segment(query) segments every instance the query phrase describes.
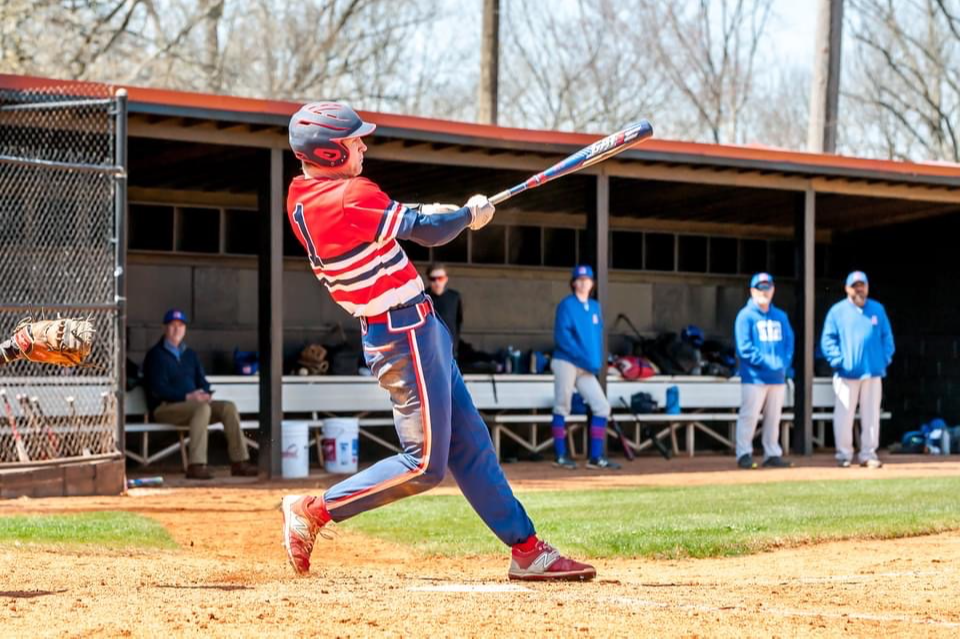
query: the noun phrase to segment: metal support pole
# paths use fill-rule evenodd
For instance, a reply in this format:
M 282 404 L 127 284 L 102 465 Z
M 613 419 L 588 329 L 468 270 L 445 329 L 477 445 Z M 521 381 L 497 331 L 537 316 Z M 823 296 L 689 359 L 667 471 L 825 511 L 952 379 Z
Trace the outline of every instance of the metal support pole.
M 117 450 L 123 452 L 125 448 L 125 410 L 127 337 L 126 332 L 126 278 L 127 236 L 127 194 L 128 182 L 127 175 L 128 153 L 127 124 L 128 114 L 127 93 L 125 89 L 119 89 L 115 97 L 115 164 L 119 171 L 114 175 L 115 205 L 115 285 L 117 360 L 118 377 L 116 390 L 117 430 Z
M 283 245 L 283 226 L 285 219 L 283 196 L 283 152 L 279 149 L 269 149 L 269 179 L 262 184 L 259 195 L 259 206 L 263 229 L 260 255 L 258 261 L 258 316 L 260 428 L 259 433 L 259 471 L 268 478 L 279 477 L 281 468 L 282 378 L 283 318 L 282 309 Z
M 795 239 L 798 280 L 796 341 L 794 361 L 795 373 L 795 393 L 794 400 L 795 428 L 794 449 L 798 454 L 811 455 L 813 451 L 813 369 L 816 328 L 814 324 L 815 283 L 815 191 L 809 186 L 804 192 L 798 193 L 795 220 Z
M 607 362 L 609 347 L 608 302 L 609 296 L 609 177 L 602 169 L 597 177 L 596 218 L 596 278 L 597 297 L 605 323 L 603 331 L 602 358 L 599 380 L 602 387 L 606 393 Z

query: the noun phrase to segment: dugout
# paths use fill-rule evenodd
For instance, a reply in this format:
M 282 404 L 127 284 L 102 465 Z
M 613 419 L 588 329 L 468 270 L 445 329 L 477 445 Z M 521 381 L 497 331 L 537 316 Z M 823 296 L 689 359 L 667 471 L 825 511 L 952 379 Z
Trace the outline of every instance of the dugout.
M 613 161 L 550 184 L 506 203 L 488 228 L 431 251 L 412 246 L 410 255 L 422 267 L 432 259 L 446 262 L 467 307 L 463 338 L 481 349 L 549 347 L 554 304 L 566 293 L 569 267 L 584 260 L 595 265 L 608 325 L 622 312 L 645 334 L 697 324 L 709 335 L 730 337 L 734 316 L 745 300 L 747 275 L 768 269 L 778 277 L 777 303 L 788 311 L 798 334 L 798 411 L 802 425 L 794 439 L 800 451 L 811 452 L 810 397 L 814 345 L 827 307 L 841 297 L 841 275 L 854 266 L 870 273 L 872 295 L 887 305 L 899 350 L 887 386 L 885 406 L 894 413 L 893 425 L 884 427 L 884 443 L 935 413 L 960 421 L 952 387 L 960 382 L 960 348 L 953 293 L 952 232 L 960 222 L 960 165 L 898 162 L 654 139 Z M 279 420 L 279 377 L 285 357 L 341 324 L 349 339 L 356 339 L 356 324 L 335 307 L 313 277 L 284 221 L 284 186 L 299 169 L 287 149 L 285 124 L 298 104 L 129 87 L 128 351 L 136 361 L 159 335 L 162 312 L 180 305 L 193 317 L 189 340 L 211 372 L 231 373 L 233 349 L 261 351 L 263 441 L 268 441 Z M 597 138 L 591 135 L 523 130 L 366 112 L 380 127 L 371 139 L 364 172 L 403 201 L 460 201 L 471 193 L 500 191 Z M 71 83 L 18 76 L 0 76 L 0 86 L 11 88 Z M 628 330 L 621 324 L 611 331 L 610 344 L 615 350 Z

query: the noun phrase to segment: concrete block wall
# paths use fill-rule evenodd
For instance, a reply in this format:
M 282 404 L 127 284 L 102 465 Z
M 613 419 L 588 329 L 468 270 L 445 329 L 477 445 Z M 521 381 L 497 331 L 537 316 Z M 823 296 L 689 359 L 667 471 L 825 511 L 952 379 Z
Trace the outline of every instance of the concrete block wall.
M 155 260 L 152 264 L 132 262 L 128 270 L 129 326 L 129 355 L 138 365 L 162 332 L 162 316 L 169 307 L 181 307 L 191 318 L 187 339 L 211 374 L 233 373 L 233 349 L 257 350 L 257 276 L 255 266 L 219 265 L 209 260 L 202 264 L 186 265 L 178 261 Z M 451 286 L 461 292 L 465 307 L 463 338 L 478 349 L 493 352 L 508 345 L 522 349 L 551 349 L 555 305 L 569 292 L 567 272 L 450 267 Z M 653 276 L 645 281 L 641 276 L 615 274 L 610 288 L 608 326 L 623 312 L 642 333 L 653 335 L 662 331 L 679 331 L 687 324 L 697 324 L 710 336 L 731 339 L 734 319 L 747 298 L 746 286 L 735 279 L 676 276 Z M 359 330 L 356 321 L 338 308 L 308 270 L 289 263 L 284 276 L 284 359 L 293 358 L 307 342 L 335 343 L 337 339 L 327 331 L 340 322 L 350 341 L 359 346 Z M 777 303 L 792 313 L 793 284 L 779 285 Z M 622 323 L 616 331 L 626 335 L 630 329 Z M 621 342 L 615 335 L 610 346 L 617 348 Z

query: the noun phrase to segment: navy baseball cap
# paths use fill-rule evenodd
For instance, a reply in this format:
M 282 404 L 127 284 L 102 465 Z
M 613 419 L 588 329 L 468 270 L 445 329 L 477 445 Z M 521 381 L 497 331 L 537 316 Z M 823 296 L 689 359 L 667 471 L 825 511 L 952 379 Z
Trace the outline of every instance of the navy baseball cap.
M 577 279 L 581 277 L 587 277 L 594 280 L 594 272 L 591 266 L 587 265 L 579 265 L 574 267 L 571 277 L 571 281 Z
M 163 324 L 168 324 L 173 321 L 178 320 L 187 325 L 188 321 L 186 314 L 182 311 L 178 309 L 169 309 L 165 314 L 163 320 Z
M 861 282 L 865 284 L 869 284 L 867 276 L 864 272 L 860 271 L 853 271 L 847 276 L 845 284 L 847 286 L 853 286 L 856 282 Z
M 774 282 L 773 277 L 768 273 L 762 272 L 754 275 L 750 282 L 750 289 L 767 290 L 774 286 Z

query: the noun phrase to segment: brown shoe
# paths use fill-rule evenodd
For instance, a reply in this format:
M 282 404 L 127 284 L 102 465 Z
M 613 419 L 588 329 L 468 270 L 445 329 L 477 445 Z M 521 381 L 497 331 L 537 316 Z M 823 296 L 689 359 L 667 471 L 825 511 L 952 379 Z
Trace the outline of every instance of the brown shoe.
M 257 466 L 247 461 L 243 461 L 239 462 L 231 463 L 231 476 L 250 477 L 255 477 L 259 475 L 259 470 Z
M 186 477 L 187 479 L 210 480 L 215 477 L 210 472 L 206 464 L 191 464 L 187 466 Z

